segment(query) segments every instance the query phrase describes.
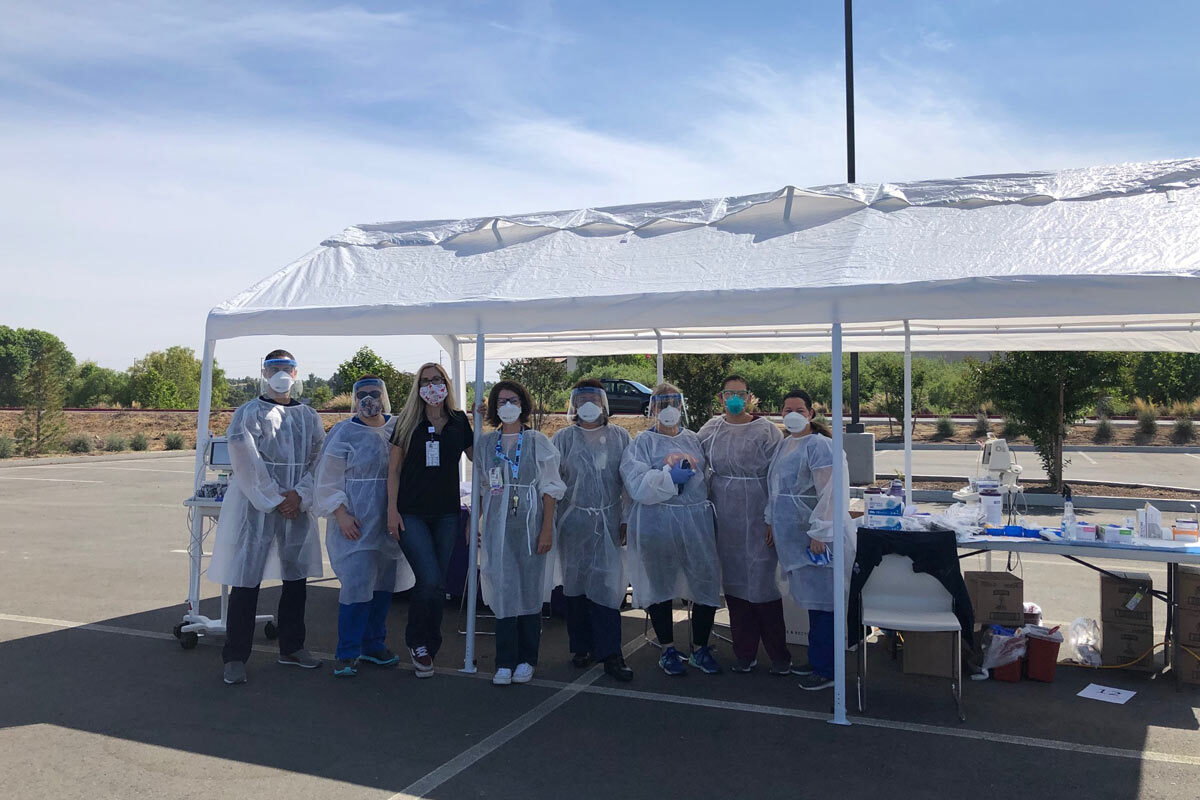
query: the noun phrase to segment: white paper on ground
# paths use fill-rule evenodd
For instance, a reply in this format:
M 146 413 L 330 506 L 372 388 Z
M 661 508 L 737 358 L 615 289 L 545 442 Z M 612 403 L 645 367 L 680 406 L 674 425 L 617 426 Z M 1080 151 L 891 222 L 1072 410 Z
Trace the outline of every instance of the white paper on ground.
M 1133 691 L 1124 690 L 1093 684 L 1089 684 L 1086 688 L 1079 692 L 1077 696 L 1118 704 L 1124 704 L 1137 693 Z

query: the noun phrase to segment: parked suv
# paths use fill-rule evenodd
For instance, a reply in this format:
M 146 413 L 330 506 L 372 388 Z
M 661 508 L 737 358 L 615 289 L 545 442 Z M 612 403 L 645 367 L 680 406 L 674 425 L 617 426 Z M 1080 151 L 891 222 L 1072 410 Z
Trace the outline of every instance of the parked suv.
M 639 382 L 620 379 L 603 379 L 602 383 L 608 396 L 609 409 L 611 414 L 638 414 L 644 416 L 647 412 L 652 390 Z

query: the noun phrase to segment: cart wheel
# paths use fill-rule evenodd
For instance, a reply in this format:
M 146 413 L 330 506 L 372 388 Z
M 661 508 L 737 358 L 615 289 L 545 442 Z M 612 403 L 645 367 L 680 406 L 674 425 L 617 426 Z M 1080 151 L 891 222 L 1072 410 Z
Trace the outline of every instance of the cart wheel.
M 181 647 L 185 650 L 189 650 L 193 649 L 197 646 L 199 638 L 198 634 L 194 631 L 181 633 L 179 641 Z
M 275 640 L 278 636 L 278 630 L 276 625 L 272 620 L 265 623 L 263 630 L 264 636 L 269 640 Z
M 183 624 L 179 622 L 172 630 L 172 634 L 176 637 L 174 638 L 180 639 L 182 635 L 182 630 Z

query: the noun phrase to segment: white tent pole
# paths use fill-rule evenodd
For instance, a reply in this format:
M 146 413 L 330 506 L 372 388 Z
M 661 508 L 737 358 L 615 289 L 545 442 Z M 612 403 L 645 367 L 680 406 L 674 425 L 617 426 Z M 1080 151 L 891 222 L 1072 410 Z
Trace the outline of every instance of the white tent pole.
M 473 472 L 468 538 L 466 647 L 462 672 L 474 674 L 477 670 L 475 663 L 475 641 L 478 582 L 478 540 L 481 486 L 476 485 L 475 477 L 482 471 L 476 468 Z M 481 322 L 477 332 L 475 362 L 475 407 L 477 410 L 483 398 L 485 366 L 485 339 Z M 473 450 L 475 460 L 484 458 L 478 447 L 482 435 L 483 417 L 476 409 L 473 413 L 474 431 Z
M 832 327 L 832 392 L 833 506 L 832 510 L 833 522 L 834 631 L 833 636 L 834 668 L 834 710 L 831 724 L 849 725 L 846 715 L 846 685 L 845 666 L 847 606 L 844 563 L 846 556 L 842 526 L 846 513 L 845 508 L 848 498 L 844 497 L 841 479 L 845 461 L 843 438 L 842 377 L 842 337 L 841 324 L 835 322 Z
M 904 320 L 904 342 L 905 346 L 904 355 L 904 482 L 905 502 L 906 506 L 911 505 L 913 501 L 912 494 L 912 428 L 913 424 L 912 413 L 912 365 L 911 334 L 909 320 Z
M 450 337 L 448 355 L 450 359 L 451 377 L 455 393 L 455 399 L 459 408 L 465 410 L 466 402 L 466 389 L 464 381 L 464 364 L 462 360 L 462 348 L 456 337 Z M 460 458 L 459 471 L 460 481 L 465 480 L 466 474 L 466 462 L 465 458 Z
M 201 379 L 198 401 L 196 444 L 194 467 L 194 495 L 206 479 L 205 458 L 209 439 L 213 370 L 215 347 L 215 339 L 206 339 L 203 352 Z M 189 569 L 188 614 L 199 614 L 200 584 L 203 553 L 202 538 L 204 519 L 199 513 L 193 513 L 188 547 Z
M 656 335 L 657 349 L 656 367 L 657 383 L 660 384 L 664 382 L 664 367 L 663 344 L 663 338 L 660 329 L 654 329 Z

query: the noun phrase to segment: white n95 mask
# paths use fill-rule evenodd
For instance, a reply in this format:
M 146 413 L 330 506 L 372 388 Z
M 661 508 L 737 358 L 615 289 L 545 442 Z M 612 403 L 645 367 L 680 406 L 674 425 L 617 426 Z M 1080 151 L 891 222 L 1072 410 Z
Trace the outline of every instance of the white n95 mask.
M 268 380 L 268 384 L 273 391 L 281 395 L 288 394 L 296 380 L 289 372 L 281 370 L 277 372 Z
M 803 433 L 809 426 L 809 419 L 798 412 L 793 411 L 783 416 L 783 422 L 786 429 L 791 433 Z
M 499 407 L 497 414 L 501 421 L 508 424 L 514 423 L 520 418 L 522 411 L 521 405 L 519 404 L 504 404 Z
M 675 428 L 679 423 L 682 416 L 680 409 L 674 406 L 667 406 L 658 412 L 657 419 L 660 424 L 668 428 Z
M 602 415 L 602 408 L 597 404 L 589 401 L 584 403 L 577 408 L 576 413 L 578 418 L 584 422 L 589 423 L 595 422 Z

